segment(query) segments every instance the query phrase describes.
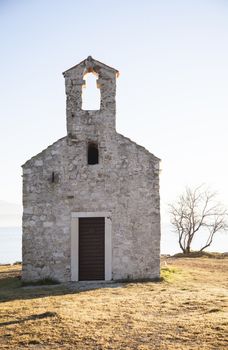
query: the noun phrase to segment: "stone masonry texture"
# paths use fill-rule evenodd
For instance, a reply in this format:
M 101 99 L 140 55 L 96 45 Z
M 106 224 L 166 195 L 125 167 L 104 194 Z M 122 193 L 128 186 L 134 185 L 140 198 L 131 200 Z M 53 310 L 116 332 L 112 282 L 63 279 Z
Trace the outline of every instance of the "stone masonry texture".
M 160 209 L 159 186 L 159 159 L 148 151 L 117 132 L 115 127 L 116 113 L 115 95 L 116 91 L 116 79 L 118 71 L 89 57 L 87 59 L 63 73 L 65 78 L 66 96 L 67 135 L 50 146 L 40 153 L 29 160 L 23 166 L 23 260 L 22 277 L 24 281 L 51 278 L 64 282 L 71 280 L 71 212 L 110 212 L 112 224 L 112 280 L 125 279 L 158 278 L 160 273 Z M 85 111 L 81 109 L 82 101 L 82 87 L 84 83 L 83 77 L 87 72 L 92 72 L 98 76 L 97 85 L 101 93 L 101 106 L 99 111 Z M 87 149 L 90 142 L 97 142 L 99 153 L 99 164 L 87 165 Z

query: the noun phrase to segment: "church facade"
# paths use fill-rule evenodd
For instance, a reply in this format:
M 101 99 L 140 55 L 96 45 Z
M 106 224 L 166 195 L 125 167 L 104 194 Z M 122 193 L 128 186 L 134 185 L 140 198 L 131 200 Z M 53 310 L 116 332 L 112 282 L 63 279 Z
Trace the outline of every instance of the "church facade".
M 60 281 L 111 280 L 151 278 L 158 278 L 160 274 L 160 209 L 159 186 L 159 159 L 141 146 L 116 132 L 116 103 L 115 99 L 118 71 L 90 57 L 64 72 L 67 99 L 66 103 L 67 135 L 56 142 L 26 162 L 23 166 L 23 252 L 22 278 L 26 281 L 52 278 Z M 101 97 L 99 110 L 82 110 L 82 88 L 85 83 L 84 76 L 89 73 L 95 74 Z

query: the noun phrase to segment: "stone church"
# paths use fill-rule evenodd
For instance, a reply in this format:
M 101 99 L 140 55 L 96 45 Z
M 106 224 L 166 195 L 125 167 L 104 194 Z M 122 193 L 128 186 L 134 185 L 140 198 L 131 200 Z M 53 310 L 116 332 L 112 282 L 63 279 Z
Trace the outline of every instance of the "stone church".
M 23 280 L 35 280 L 50 278 L 62 281 L 111 280 L 127 279 L 158 278 L 160 273 L 160 212 L 159 189 L 159 159 L 141 146 L 116 132 L 116 81 L 118 71 L 90 57 L 64 72 L 66 92 L 66 105 L 67 135 L 60 139 L 26 162 L 23 166 L 23 261 L 22 276 Z M 97 87 L 100 91 L 100 110 L 82 110 L 82 89 L 85 84 L 85 75 L 93 73 L 97 79 Z

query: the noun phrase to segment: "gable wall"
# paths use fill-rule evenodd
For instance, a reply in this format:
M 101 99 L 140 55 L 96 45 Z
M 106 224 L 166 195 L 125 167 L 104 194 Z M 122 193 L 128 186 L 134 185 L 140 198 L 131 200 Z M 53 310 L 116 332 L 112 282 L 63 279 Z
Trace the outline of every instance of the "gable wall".
M 60 140 L 25 164 L 23 171 L 23 202 L 24 206 L 23 225 L 23 279 L 28 280 L 50 277 L 65 281 L 70 280 L 70 238 L 71 212 L 100 211 L 111 211 L 112 227 L 113 267 L 113 279 L 138 278 L 151 278 L 159 276 L 160 219 L 159 208 L 159 178 L 158 159 L 141 147 L 120 135 L 114 132 L 108 136 L 103 133 L 99 135 L 99 150 L 100 162 L 96 165 L 87 165 L 87 140 L 74 142 L 67 137 Z M 58 183 L 51 183 L 51 175 L 53 171 L 58 175 Z

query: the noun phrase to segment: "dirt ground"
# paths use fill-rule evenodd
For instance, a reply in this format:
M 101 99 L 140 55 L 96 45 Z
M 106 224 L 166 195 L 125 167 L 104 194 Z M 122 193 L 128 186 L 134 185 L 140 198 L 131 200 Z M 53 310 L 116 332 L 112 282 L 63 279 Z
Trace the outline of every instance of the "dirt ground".
M 165 350 L 192 349 L 211 349 L 218 350 L 227 349 L 228 321 L 227 315 L 228 277 L 228 258 L 218 259 L 205 257 L 201 258 L 162 258 L 161 269 L 163 281 L 158 282 L 75 284 L 48 286 L 22 287 L 19 277 L 21 265 L 7 266 L 0 266 L 0 349 L 61 349 L 104 350 L 119 349 L 138 350 L 161 349 Z

